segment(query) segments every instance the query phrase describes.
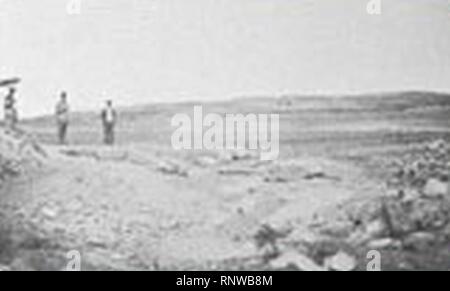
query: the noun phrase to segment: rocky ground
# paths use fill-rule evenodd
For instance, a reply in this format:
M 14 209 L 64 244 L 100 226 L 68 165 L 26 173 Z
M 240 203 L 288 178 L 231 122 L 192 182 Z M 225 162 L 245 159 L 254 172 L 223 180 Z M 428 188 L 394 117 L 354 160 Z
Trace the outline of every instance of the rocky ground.
M 68 251 L 77 250 L 82 254 L 82 270 L 366 270 L 373 250 L 381 253 L 381 270 L 448 270 L 450 266 L 450 196 L 448 188 L 450 151 L 447 133 L 448 116 L 443 122 L 433 108 L 428 118 L 418 117 L 404 99 L 393 101 L 392 110 L 402 116 L 385 126 L 384 121 L 394 115 L 383 100 L 383 116 L 378 115 L 380 103 L 365 102 L 363 108 L 342 113 L 343 100 L 336 104 L 340 107 L 330 110 L 329 99 L 323 104 L 327 111 L 313 113 L 313 124 L 305 116 L 311 111 L 286 113 L 294 127 L 281 129 L 292 134 L 282 141 L 282 155 L 278 161 L 261 163 L 256 152 L 175 152 L 166 146 L 161 146 L 157 139 L 169 136 L 160 128 L 169 113 L 152 111 L 153 122 L 147 124 L 149 117 L 142 118 L 144 127 L 151 132 L 149 139 L 130 142 L 131 138 L 144 135 L 123 130 L 118 133 L 128 140 L 112 148 L 95 145 L 92 141 L 84 142 L 85 137 L 93 132 L 80 121 L 78 144 L 68 146 L 51 145 L 50 138 L 41 133 L 39 142 L 26 133 L 0 131 L 0 178 L 0 270 L 65 270 Z M 362 120 L 355 134 L 355 127 L 348 127 L 352 113 L 355 120 Z M 331 125 L 330 120 L 340 120 L 329 132 L 326 127 Z M 418 120 L 426 125 L 425 130 L 417 126 Z M 34 121 L 42 131 L 43 121 Z M 302 132 L 296 132 L 298 121 L 302 126 Z M 293 142 L 295 137 L 302 137 L 301 143 Z M 401 134 L 390 134 L 399 127 Z
M 412 154 L 399 161 L 390 169 L 394 178 L 386 183 L 385 189 L 361 182 L 355 187 L 355 179 L 362 179 L 358 170 L 318 159 L 262 164 L 250 154 L 211 155 L 169 162 L 161 152 L 158 156 L 142 155 L 128 149 L 48 148 L 46 157 L 35 165 L 33 172 L 26 175 L 23 169 L 10 168 L 11 162 L 4 163 L 4 177 L 12 177 L 18 187 L 3 199 L 2 216 L 1 259 L 5 269 L 21 270 L 64 269 L 66 253 L 73 249 L 82 252 L 85 269 L 131 270 L 190 269 L 242 269 L 345 270 L 364 269 L 367 263 L 366 254 L 373 249 L 385 254 L 385 267 L 391 269 L 405 269 L 424 268 L 424 260 L 413 261 L 427 253 L 428 268 L 449 266 L 440 253 L 431 259 L 429 252 L 447 244 L 450 238 L 450 196 L 448 192 L 448 176 L 449 146 L 440 140 L 425 147 L 427 159 Z M 365 197 L 354 194 L 364 191 Z
M 337 207 L 334 211 L 327 211 L 322 215 L 317 216 L 317 221 L 312 223 L 311 227 L 318 238 L 314 240 L 307 252 L 312 252 L 317 262 L 322 263 L 326 262 L 325 254 L 337 253 L 335 270 L 343 266 L 350 269 L 359 268 L 364 269 L 364 255 L 371 250 L 376 250 L 383 254 L 385 270 L 446 270 L 450 269 L 448 245 L 450 238 L 450 192 L 449 187 L 450 165 L 450 145 L 442 140 L 437 140 L 421 147 L 399 159 L 386 169 L 391 175 L 392 179 L 386 182 L 386 188 L 381 197 L 375 197 L 357 198 Z M 343 248 L 348 250 L 353 256 L 346 254 L 341 253 Z
M 286 165 L 275 164 L 263 165 L 250 155 L 231 154 L 227 156 L 202 156 L 185 160 L 170 160 L 162 154 L 155 156 L 139 154 L 134 150 L 116 149 L 90 149 L 85 147 L 66 149 L 56 148 L 48 149 L 49 157 L 38 173 L 27 183 L 16 179 L 16 184 L 26 188 L 16 188 L 3 199 L 2 213 L 5 241 L 2 248 L 5 253 L 4 260 L 15 269 L 60 269 L 64 267 L 64 254 L 73 249 L 82 252 L 85 269 L 192 269 L 249 268 L 264 262 L 266 254 L 257 241 L 258 232 L 263 225 L 276 225 L 281 227 L 309 220 L 317 209 L 351 197 L 358 189 L 348 189 L 338 176 L 342 166 L 323 161 L 328 170 L 327 176 L 318 166 L 318 160 Z M 279 167 L 291 167 L 290 171 L 280 172 Z M 294 194 L 296 189 L 303 189 L 303 194 Z M 336 196 L 336 187 L 341 189 Z

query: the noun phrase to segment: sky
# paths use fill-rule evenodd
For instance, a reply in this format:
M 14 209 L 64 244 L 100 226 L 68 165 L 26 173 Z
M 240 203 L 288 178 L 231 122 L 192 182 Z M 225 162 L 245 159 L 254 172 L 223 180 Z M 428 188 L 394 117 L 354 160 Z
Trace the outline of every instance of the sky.
M 21 77 L 23 81 L 18 88 L 19 108 L 22 116 L 34 116 L 52 112 L 60 91 L 67 90 L 73 110 L 91 110 L 103 105 L 104 100 L 112 98 L 120 106 L 161 102 L 172 102 L 196 100 L 212 101 L 243 96 L 279 96 L 285 94 L 338 94 L 380 91 L 417 90 L 450 91 L 450 0 L 381 0 L 381 15 L 370 15 L 366 8 L 368 0 L 144 0 L 0 0 L 0 78 Z M 66 9 L 70 1 L 80 1 L 79 9 Z M 0 97 L 6 91 L 0 90 Z

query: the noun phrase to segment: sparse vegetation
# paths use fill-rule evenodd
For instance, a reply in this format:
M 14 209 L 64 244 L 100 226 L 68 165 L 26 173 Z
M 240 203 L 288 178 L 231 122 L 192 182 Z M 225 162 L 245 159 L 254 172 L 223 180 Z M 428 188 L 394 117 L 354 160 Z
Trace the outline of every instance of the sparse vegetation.
M 261 163 L 250 154 L 238 159 L 233 153 L 216 153 L 176 152 L 170 148 L 170 117 L 175 113 L 192 111 L 192 104 L 150 106 L 140 110 L 126 109 L 119 112 L 118 147 L 110 148 L 101 147 L 101 133 L 97 115 L 88 113 L 76 113 L 71 120 L 68 147 L 57 147 L 53 117 L 25 121 L 21 126 L 41 143 L 49 153 L 40 169 L 27 172 L 28 180 L 21 179 L 21 160 L 14 166 L 2 156 L 0 160 L 1 174 L 4 180 L 0 193 L 0 268 L 25 269 L 63 269 L 65 252 L 78 248 L 83 255 L 83 269 L 131 270 L 203 269 L 258 270 L 277 269 L 285 263 L 287 269 L 365 269 L 367 251 L 374 247 L 382 249 L 383 269 L 449 269 L 450 255 L 446 245 L 450 239 L 449 218 L 449 193 L 442 193 L 442 184 L 448 184 L 449 173 L 450 111 L 450 96 L 431 93 L 411 92 L 386 96 L 334 98 L 289 98 L 289 103 L 279 107 L 274 99 L 252 99 L 204 105 L 205 110 L 218 113 L 280 112 L 280 161 Z

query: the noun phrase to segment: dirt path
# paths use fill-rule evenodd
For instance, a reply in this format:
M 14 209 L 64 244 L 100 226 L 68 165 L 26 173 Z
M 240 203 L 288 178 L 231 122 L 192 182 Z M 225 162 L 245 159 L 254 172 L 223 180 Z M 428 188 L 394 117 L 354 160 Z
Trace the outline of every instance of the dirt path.
M 262 164 L 250 159 L 223 162 L 219 159 L 212 159 L 208 165 L 191 163 L 197 157 L 186 160 L 150 153 L 139 152 L 132 149 L 80 148 L 49 148 L 50 157 L 43 171 L 29 179 L 16 182 L 16 186 L 10 189 L 2 203 L 4 221 L 8 222 L 13 234 L 11 264 L 17 269 L 65 269 L 64 255 L 71 250 L 81 251 L 84 269 L 182 269 L 213 268 L 222 262 L 239 258 L 256 257 L 260 254 L 252 238 L 263 223 L 278 227 L 293 223 L 307 223 L 318 210 L 335 205 L 361 193 L 373 195 L 377 190 L 373 184 L 361 183 L 361 173 L 350 166 L 317 159 L 304 158 L 294 161 Z M 23 247 L 30 239 L 30 233 L 40 241 L 36 247 L 30 246 Z M 43 255 L 43 246 L 49 250 Z M 53 257 L 53 262 L 45 262 Z

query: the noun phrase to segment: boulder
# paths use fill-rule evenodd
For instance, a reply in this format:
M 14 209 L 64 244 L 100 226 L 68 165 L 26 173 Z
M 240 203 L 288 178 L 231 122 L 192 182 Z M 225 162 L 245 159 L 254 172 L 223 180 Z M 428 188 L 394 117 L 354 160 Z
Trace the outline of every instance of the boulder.
M 389 234 L 389 229 L 386 224 L 382 219 L 378 219 L 373 221 L 366 224 L 364 228 L 360 228 L 352 232 L 350 236 L 346 240 L 347 243 L 354 246 L 364 245 L 373 240 L 384 237 Z
M 450 216 L 450 202 L 443 200 L 436 200 L 423 199 L 415 201 L 411 205 L 411 218 L 415 223 L 418 226 L 419 230 L 426 229 L 438 229 L 442 228 L 449 222 Z
M 302 243 L 310 245 L 312 245 L 322 240 L 323 238 L 318 234 L 314 232 L 310 229 L 308 227 L 296 226 L 285 240 L 286 241 L 288 241 L 298 243 Z
M 385 249 L 397 249 L 401 248 L 402 245 L 400 241 L 390 238 L 381 238 L 383 239 L 379 239 L 371 241 L 366 246 L 372 250 L 377 250 L 379 251 Z
M 353 257 L 344 252 L 340 251 L 335 255 L 331 257 L 326 258 L 324 264 L 329 270 L 336 271 L 352 271 L 356 269 L 357 265 L 356 259 Z
M 406 202 L 395 200 L 389 200 L 385 202 L 385 212 L 384 216 L 388 226 L 389 226 L 389 236 L 399 237 L 424 229 L 439 229 L 445 226 L 449 222 L 450 216 L 450 203 L 444 200 L 428 199 L 421 198 L 415 200 Z
M 434 152 L 435 152 L 441 149 L 441 148 L 445 148 L 446 142 L 442 140 L 437 140 L 427 145 L 427 150 Z
M 50 205 L 45 205 L 45 206 L 41 208 L 41 212 L 44 217 L 48 219 L 55 219 L 58 215 L 58 208 L 54 205 L 52 205 L 48 204 Z
M 302 253 L 308 253 L 310 247 L 315 245 L 326 239 L 320 235 L 314 232 L 306 227 L 296 226 L 294 230 L 290 232 L 288 236 L 277 241 L 277 246 L 279 250 L 283 252 L 290 250 L 295 250 Z
M 388 234 L 388 229 L 386 224 L 382 219 L 378 219 L 376 220 L 375 220 L 366 225 L 365 231 L 369 237 L 374 238 L 381 237 Z
M 292 251 L 284 253 L 275 259 L 271 261 L 270 266 L 274 269 L 286 269 L 292 267 L 298 270 L 305 271 L 327 271 L 327 269 L 319 265 L 309 258 L 295 251 Z
M 435 198 L 444 197 L 448 195 L 449 193 L 448 183 L 443 182 L 439 180 L 433 178 L 428 180 L 423 190 L 423 195 L 428 198 Z
M 410 217 L 408 209 L 406 209 L 405 205 L 399 201 L 395 199 L 388 199 L 384 201 L 383 212 L 383 217 L 389 230 L 389 236 L 396 236 L 394 237 L 402 236 L 408 233 L 415 231 L 417 227 L 416 223 Z
M 409 235 L 403 240 L 403 244 L 406 249 L 417 251 L 426 251 L 432 249 L 435 244 L 437 239 L 435 235 L 431 233 L 427 232 L 417 232 Z
M 404 191 L 403 190 L 403 194 L 402 201 L 407 203 L 409 202 L 416 201 L 416 200 L 421 198 L 421 194 L 415 189 L 408 189 Z

